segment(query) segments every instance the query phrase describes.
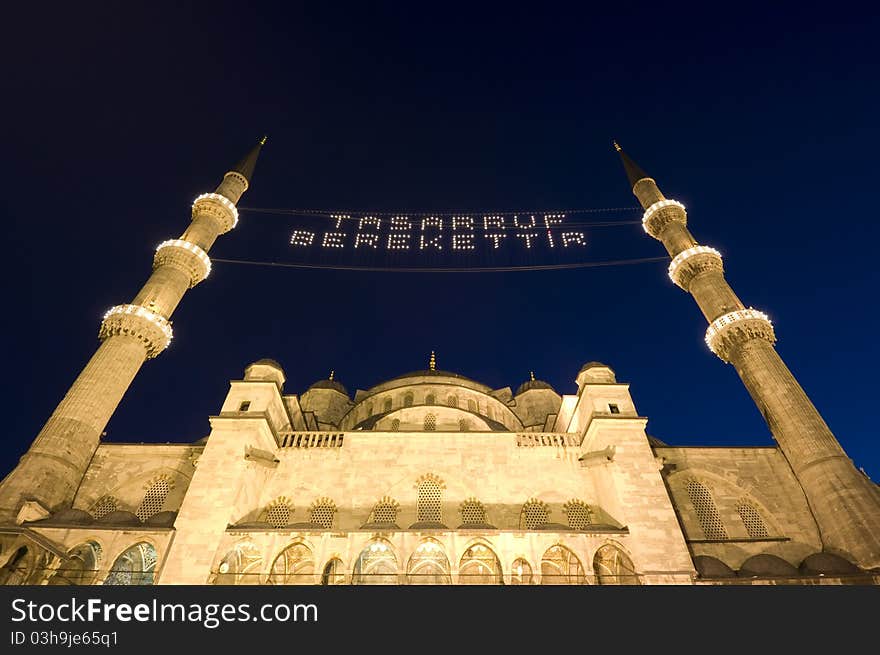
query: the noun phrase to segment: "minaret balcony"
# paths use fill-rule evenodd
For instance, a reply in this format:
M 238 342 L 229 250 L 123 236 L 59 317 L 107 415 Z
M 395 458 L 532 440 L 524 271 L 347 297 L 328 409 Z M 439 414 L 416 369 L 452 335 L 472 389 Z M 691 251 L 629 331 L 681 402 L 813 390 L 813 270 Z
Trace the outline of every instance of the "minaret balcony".
M 705 341 L 712 352 L 725 362 L 730 362 L 730 354 L 734 347 L 740 343 L 757 338 L 764 339 L 772 344 L 776 341 L 774 329 L 769 317 L 764 313 L 752 308 L 748 308 L 727 313 L 712 321 L 706 332 Z
M 173 337 L 173 332 L 170 322 L 162 316 L 146 307 L 139 305 L 124 304 L 116 306 L 107 311 L 103 319 L 98 336 L 102 341 L 112 336 L 123 335 L 132 336 L 141 341 L 147 351 L 147 359 L 154 358 L 168 347 Z
M 645 210 L 642 220 L 643 230 L 655 239 L 660 239 L 663 231 L 668 224 L 672 222 L 676 222 L 686 225 L 687 221 L 687 217 L 684 205 L 677 201 L 669 199 L 665 199 L 656 202 L 651 205 Z
M 205 193 L 197 197 L 193 203 L 192 210 L 192 219 L 195 220 L 200 217 L 204 216 L 208 216 L 216 220 L 220 228 L 220 233 L 228 232 L 236 226 L 238 221 L 238 211 L 234 204 L 226 197 L 217 193 Z
M 190 287 L 194 286 L 210 275 L 211 267 L 211 262 L 206 252 L 197 245 L 181 239 L 165 240 L 157 247 L 153 264 L 154 269 L 164 265 L 172 266 L 184 272 L 190 276 Z
M 698 275 L 707 271 L 723 272 L 723 264 L 720 252 L 709 246 L 695 246 L 682 251 L 673 258 L 668 268 L 668 273 L 672 282 L 684 290 L 688 291 L 691 280 Z

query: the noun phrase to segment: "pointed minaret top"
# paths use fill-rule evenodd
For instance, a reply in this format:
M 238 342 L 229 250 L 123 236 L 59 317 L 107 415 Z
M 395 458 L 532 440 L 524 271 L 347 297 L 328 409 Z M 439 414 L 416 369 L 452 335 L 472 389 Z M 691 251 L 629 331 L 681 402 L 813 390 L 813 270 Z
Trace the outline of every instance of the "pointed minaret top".
M 611 141 L 615 149 L 619 154 L 624 168 L 631 186 L 634 187 L 638 181 L 645 178 L 649 178 L 649 175 L 646 173 L 627 155 L 616 141 Z
M 431 352 L 429 363 L 429 370 L 434 371 L 436 370 L 436 360 L 435 353 L 436 352 L 432 351 Z
M 262 147 L 268 138 L 264 135 L 253 148 L 230 170 L 240 173 L 251 183 L 255 166 Z

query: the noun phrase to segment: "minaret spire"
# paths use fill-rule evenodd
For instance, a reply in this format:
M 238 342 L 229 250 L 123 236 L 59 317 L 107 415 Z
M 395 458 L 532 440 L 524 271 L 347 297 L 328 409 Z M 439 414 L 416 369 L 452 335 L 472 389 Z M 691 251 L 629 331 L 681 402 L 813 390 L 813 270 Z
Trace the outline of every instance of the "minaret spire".
M 645 231 L 663 244 L 670 256 L 669 276 L 675 284 L 693 296 L 709 324 L 705 338 L 707 345 L 723 361 L 732 364 L 764 417 L 776 441 L 802 487 L 817 523 L 825 549 L 852 559 L 865 568 L 880 567 L 880 494 L 873 483 L 856 469 L 823 419 L 775 349 L 775 331 L 767 315 L 743 304 L 726 281 L 721 254 L 713 248 L 698 244 L 687 228 L 687 214 L 682 203 L 664 197 L 656 183 L 626 156 L 615 142 L 634 194 L 645 210 L 642 221 Z
M 432 349 L 430 356 L 429 363 L 429 370 L 434 371 L 436 370 L 436 360 L 435 353 Z
M 632 188 L 633 188 L 640 179 L 650 179 L 648 175 L 626 154 L 616 140 L 613 140 L 612 143 L 615 149 L 618 153 L 621 159 L 625 172 Z
M 202 194 L 193 203 L 190 224 L 180 238 L 163 241 L 155 251 L 152 274 L 131 302 L 113 307 L 104 314 L 98 336 L 102 343 L 48 420 L 19 464 L 0 484 L 0 522 L 16 518 L 26 500 L 39 505 L 43 512 L 53 512 L 70 505 L 108 422 L 129 386 L 145 361 L 157 356 L 170 344 L 172 337 L 171 315 L 187 290 L 205 279 L 210 274 L 211 264 L 208 252 L 218 236 L 234 228 L 238 220 L 236 204 L 248 187 L 264 138 L 231 170 L 227 172 L 215 192 Z
M 254 170 L 260 153 L 263 146 L 266 142 L 268 137 L 265 134 L 231 170 L 241 174 L 250 183 L 252 180 Z

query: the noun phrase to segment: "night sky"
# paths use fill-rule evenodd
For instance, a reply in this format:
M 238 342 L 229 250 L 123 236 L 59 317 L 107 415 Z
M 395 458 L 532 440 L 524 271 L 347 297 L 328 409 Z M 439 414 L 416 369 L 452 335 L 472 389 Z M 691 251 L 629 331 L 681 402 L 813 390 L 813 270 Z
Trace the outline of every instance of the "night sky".
M 129 302 L 149 275 L 154 246 L 184 232 L 194 196 L 214 189 L 224 173 L 264 133 L 270 135 L 242 207 L 399 210 L 635 207 L 611 140 L 616 138 L 669 196 L 685 203 L 695 238 L 722 251 L 729 282 L 744 302 L 772 316 L 781 354 L 856 464 L 880 480 L 880 451 L 874 410 L 878 388 L 877 219 L 878 90 L 876 44 L 879 18 L 834 6 L 748 10 L 734 4 L 676 12 L 632 3 L 573 11 L 507 3 L 492 11 L 441 3 L 345 8 L 335 2 L 322 9 L 214 2 L 199 10 L 128 4 L 40 6 L 37 13 L 6 16 L 3 89 L 6 360 L 4 472 L 12 468 L 96 348 L 100 316 L 112 305 Z M 432 348 L 440 366 L 493 386 L 517 388 L 532 370 L 562 393 L 576 393 L 574 378 L 584 361 L 602 360 L 626 382 L 651 434 L 673 445 L 770 445 L 769 431 L 732 367 L 719 361 L 704 345 L 705 321 L 691 298 L 668 281 L 665 262 L 620 267 L 540 272 L 461 274 L 400 274 L 266 268 L 217 263 L 208 280 L 187 293 L 173 317 L 175 337 L 170 349 L 144 366 L 107 428 L 109 442 L 192 442 L 206 435 L 229 387 L 249 362 L 271 356 L 285 366 L 287 393 L 299 393 L 333 369 L 351 393 L 426 365 Z M 211 256 L 260 260 L 273 256 L 298 219 L 243 211 L 238 229 L 219 238 Z M 663 247 L 635 227 L 613 229 L 629 241 L 606 251 L 597 232 L 587 259 L 663 256 Z M 639 218 L 636 210 L 603 218 Z

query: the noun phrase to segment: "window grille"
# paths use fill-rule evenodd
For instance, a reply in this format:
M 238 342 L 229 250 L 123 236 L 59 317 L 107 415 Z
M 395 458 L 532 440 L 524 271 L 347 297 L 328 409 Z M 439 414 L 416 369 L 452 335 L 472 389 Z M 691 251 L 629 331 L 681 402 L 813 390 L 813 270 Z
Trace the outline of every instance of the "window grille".
M 424 431 L 436 431 L 436 416 L 430 413 L 425 416 L 424 421 Z
M 427 478 L 420 483 L 418 489 L 418 496 L 417 519 L 420 522 L 430 522 L 441 523 L 441 495 L 442 491 L 440 481 L 432 478 Z
M 572 499 L 564 507 L 568 522 L 569 527 L 578 530 L 583 530 L 591 524 L 591 518 L 588 506 L 581 501 Z
M 171 489 L 171 480 L 164 476 L 156 479 L 150 484 L 136 513 L 137 517 L 143 522 L 150 517 L 162 511 L 166 499 Z
M 525 503 L 521 511 L 520 524 L 520 529 L 532 530 L 537 529 L 549 522 L 549 509 L 545 503 L 536 499 L 532 499 Z
M 695 511 L 699 523 L 706 539 L 715 540 L 722 540 L 727 539 L 727 534 L 712 497 L 707 487 L 696 480 L 688 480 L 687 485 L 687 492 Z
M 469 525 L 480 525 L 487 524 L 486 510 L 483 504 L 479 501 L 475 499 L 468 499 L 461 504 L 460 509 L 462 524 Z
M 743 501 L 737 507 L 740 516 L 750 538 L 765 538 L 769 536 L 767 528 L 758 510 L 752 505 Z
M 119 507 L 117 499 L 112 496 L 104 496 L 95 503 L 90 512 L 95 519 L 99 519 L 112 512 L 118 511 Z

